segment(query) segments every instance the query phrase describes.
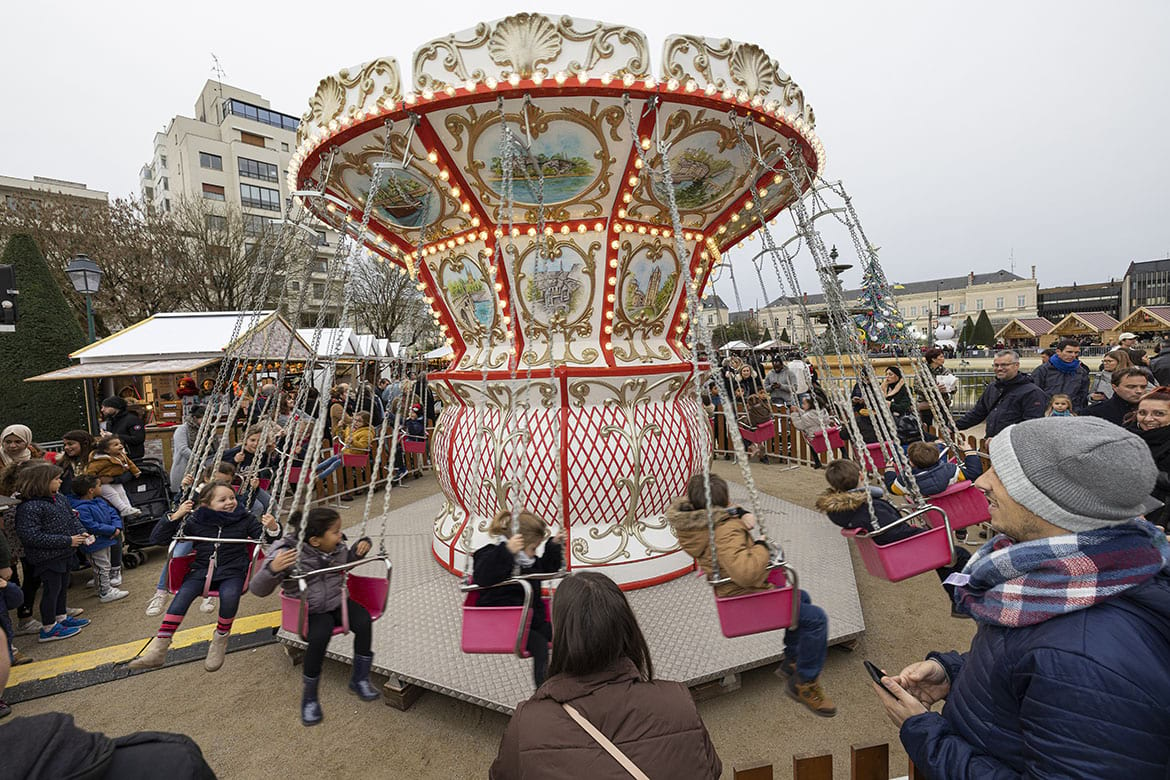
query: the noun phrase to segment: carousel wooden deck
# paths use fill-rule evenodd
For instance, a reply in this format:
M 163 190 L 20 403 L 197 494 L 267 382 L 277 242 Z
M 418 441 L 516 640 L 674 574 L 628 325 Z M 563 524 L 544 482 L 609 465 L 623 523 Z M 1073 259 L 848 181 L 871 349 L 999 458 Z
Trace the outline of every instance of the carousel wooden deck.
M 434 495 L 403 507 L 391 515 L 385 543 L 395 566 L 386 615 L 374 625 L 374 670 L 396 680 L 506 713 L 532 694 L 531 661 L 508 656 L 462 654 L 460 650 L 460 595 L 457 579 L 437 565 L 431 554 L 432 520 L 442 507 L 443 495 Z M 782 635 L 779 631 L 727 640 L 721 635 L 710 589 L 698 576 L 685 576 L 665 584 L 627 593 L 652 651 L 657 676 L 695 686 L 777 661 L 782 656 Z M 865 630 L 847 541 L 820 514 L 770 496 L 760 495 L 770 532 L 782 545 L 799 574 L 800 584 L 830 616 L 829 644 L 847 642 Z M 329 646 L 329 657 L 347 663 L 352 661 L 352 640 L 338 635 Z M 294 647 L 304 646 L 297 637 L 282 631 L 279 640 Z M 746 502 L 746 491 L 732 485 L 735 499 Z M 370 533 L 381 528 L 380 519 L 371 519 Z

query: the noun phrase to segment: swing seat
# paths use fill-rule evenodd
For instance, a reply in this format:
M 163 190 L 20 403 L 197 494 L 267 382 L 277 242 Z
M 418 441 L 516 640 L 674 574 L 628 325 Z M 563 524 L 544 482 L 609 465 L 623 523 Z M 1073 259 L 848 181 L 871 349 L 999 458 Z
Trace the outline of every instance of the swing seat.
M 489 587 L 494 588 L 510 585 L 520 585 L 524 591 L 524 603 L 519 606 L 478 606 L 480 592 L 490 589 L 472 585 L 463 587 L 466 594 L 462 609 L 462 622 L 461 645 L 462 652 L 470 654 L 513 654 L 520 658 L 526 658 L 530 656 L 526 646 L 532 622 L 533 585 L 524 579 L 514 578 Z
M 741 425 L 740 428 L 741 437 L 746 441 L 758 444 L 766 442 L 775 438 L 776 434 L 776 426 L 774 417 L 760 424 L 754 429 L 748 428 Z
M 929 502 L 943 511 L 949 520 L 952 531 L 990 521 L 989 505 L 986 496 L 974 486 L 972 481 L 963 481 L 950 486 L 942 493 L 928 497 Z M 939 523 L 934 515 L 928 518 L 933 527 Z
M 715 601 L 721 629 L 724 636 L 729 638 L 789 628 L 798 622 L 800 598 L 795 571 L 782 566 L 770 570 L 767 581 L 774 586 L 771 590 L 754 592 L 737 596 L 723 597 L 716 596 Z
M 297 579 L 300 586 L 300 597 L 282 592 L 280 596 L 281 606 L 281 628 L 300 637 L 303 641 L 308 642 L 308 606 L 307 599 L 308 587 L 305 581 L 311 576 L 339 571 L 347 571 L 343 592 L 343 602 L 348 598 L 359 604 L 369 612 L 372 621 L 376 621 L 385 613 L 391 581 L 392 569 L 391 561 L 385 555 L 354 561 L 340 566 L 317 570 Z M 385 562 L 385 576 L 357 575 L 348 570 L 376 561 Z M 342 625 L 335 627 L 332 632 L 333 636 L 349 633 L 348 613 L 343 609 L 342 614 L 343 618 Z
M 845 443 L 841 436 L 839 427 L 831 427 L 816 432 L 811 438 L 806 435 L 813 451 L 819 454 L 824 454 L 830 449 L 836 450 L 844 447 Z
M 425 439 L 417 440 L 407 437 L 402 440 L 402 445 L 404 453 L 421 454 L 425 454 L 427 443 Z
M 219 539 L 199 537 L 186 537 L 172 541 L 168 554 L 167 565 L 166 588 L 170 594 L 175 595 L 189 574 L 197 555 L 195 551 L 178 557 L 173 554 L 174 547 L 181 541 L 217 542 L 223 544 L 238 544 L 243 543 L 248 545 L 247 552 L 250 560 L 243 587 L 243 592 L 247 592 L 254 569 L 264 558 L 260 545 L 254 540 L 228 539 Z M 218 597 L 218 590 L 211 590 L 205 586 L 203 597 Z
M 880 443 L 865 444 L 865 446 L 870 458 L 873 462 L 875 470 L 880 471 L 884 470 L 886 466 L 886 458 Z M 865 462 L 865 457 L 859 452 L 855 450 L 859 464 Z
M 353 467 L 364 468 L 368 466 L 369 462 L 369 455 L 364 453 L 362 454 L 349 454 L 341 453 L 341 459 L 342 465 L 346 467 Z
M 258 485 L 259 489 L 267 491 L 271 484 L 271 478 L 258 478 Z
M 840 534 L 853 539 L 867 571 L 873 576 L 893 582 L 897 582 L 938 568 L 948 566 L 952 563 L 954 552 L 950 523 L 944 511 L 930 505 L 917 511 L 886 527 L 875 535 L 860 529 L 842 529 Z M 941 523 L 908 538 L 882 545 L 877 544 L 874 540 L 890 529 L 931 513 L 941 514 Z

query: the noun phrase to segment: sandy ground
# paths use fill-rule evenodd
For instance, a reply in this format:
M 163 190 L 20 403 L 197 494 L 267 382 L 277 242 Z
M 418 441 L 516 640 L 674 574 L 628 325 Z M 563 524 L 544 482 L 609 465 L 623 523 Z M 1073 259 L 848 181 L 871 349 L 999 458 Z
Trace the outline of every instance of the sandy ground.
M 299 669 L 291 666 L 279 644 L 230 654 L 223 669 L 211 676 L 196 662 L 16 705 L 14 717 L 52 711 L 72 712 L 80 726 L 114 735 L 145 729 L 179 731 L 194 737 L 221 778 L 250 778 L 276 772 L 289 780 L 330 776 L 446 778 L 486 777 L 507 717 L 429 691 L 406 713 L 377 702 L 362 703 L 345 689 L 349 666 L 328 662 L 321 687 L 326 721 L 309 731 L 299 724 Z M 770 667 L 743 675 L 742 689 L 698 704 L 729 777 L 733 766 L 757 759 L 775 762 L 779 779 L 791 777 L 791 755 L 832 752 L 839 772 L 849 765 L 849 744 L 891 743 L 892 775 L 905 774 L 906 759 L 895 730 L 869 687 L 862 658 L 894 671 L 936 649 L 966 648 L 975 630 L 971 621 L 951 619 L 945 598 L 932 572 L 895 585 L 868 577 L 854 553 L 854 564 L 867 631 L 853 652 L 831 649 L 822 680 L 840 710 L 835 719 L 818 718 L 788 698 Z M 17 638 L 18 647 L 41 659 L 150 636 L 159 622 L 142 614 L 163 558 L 157 553 L 146 566 L 128 573 L 125 585 L 132 597 L 103 606 L 76 581 L 69 603 L 85 607 L 94 622 L 76 641 L 39 645 L 32 636 Z M 780 472 L 777 468 L 755 464 L 753 474 L 760 490 L 809 507 L 824 485 L 820 472 L 807 469 Z M 399 507 L 439 490 L 434 476 L 428 476 L 393 494 L 392 507 Z M 242 615 L 273 609 L 276 601 L 245 597 Z M 715 470 L 734 481 L 743 481 L 736 465 L 720 461 Z M 184 628 L 215 619 L 192 609 Z M 346 509 L 346 524 L 360 521 L 360 507 Z

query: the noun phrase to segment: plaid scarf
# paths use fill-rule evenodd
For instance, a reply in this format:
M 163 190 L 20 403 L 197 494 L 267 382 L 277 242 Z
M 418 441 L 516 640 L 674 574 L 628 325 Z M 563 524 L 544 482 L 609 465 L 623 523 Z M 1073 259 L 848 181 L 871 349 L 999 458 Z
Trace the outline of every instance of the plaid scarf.
M 1161 571 L 1170 574 L 1170 545 L 1162 531 L 1144 520 L 1138 519 L 1122 525 L 1018 543 L 1003 535 L 996 536 L 973 555 L 961 574 L 952 574 L 947 581 L 956 586 L 954 599 L 958 607 L 979 622 L 1008 627 L 1035 625 L 1053 617 L 1087 608 L 1116 596 L 1151 579 Z

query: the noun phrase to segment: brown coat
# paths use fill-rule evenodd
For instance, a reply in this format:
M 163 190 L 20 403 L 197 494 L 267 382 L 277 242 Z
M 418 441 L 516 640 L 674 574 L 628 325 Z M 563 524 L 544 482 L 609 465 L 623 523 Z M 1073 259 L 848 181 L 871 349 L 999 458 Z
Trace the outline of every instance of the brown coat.
M 120 476 L 128 470 L 135 476 L 139 476 L 140 469 L 124 454 L 120 459 L 112 456 L 99 453 L 93 453 L 84 471 L 100 479 L 110 479 Z
M 767 566 L 770 561 L 770 554 L 766 545 L 755 543 L 742 519 L 729 516 L 725 508 L 714 508 L 711 516 L 715 524 L 715 542 L 720 576 L 730 578 L 733 582 L 715 586 L 716 595 L 722 597 L 742 595 L 750 592 L 770 589 L 771 585 L 767 582 Z M 694 558 L 706 574 L 711 577 L 710 535 L 706 509 L 693 509 L 685 497 L 677 499 L 668 509 L 667 516 L 682 549 Z
M 569 703 L 652 780 L 715 780 L 723 768 L 687 688 L 680 683 L 667 681 L 642 682 L 634 663 L 624 658 L 608 670 L 587 677 L 551 676 L 527 702 L 521 703 L 507 726 L 489 776 L 493 780 L 530 780 L 576 778 L 595 780 L 629 780 L 630 775 L 562 709 L 561 703 Z

